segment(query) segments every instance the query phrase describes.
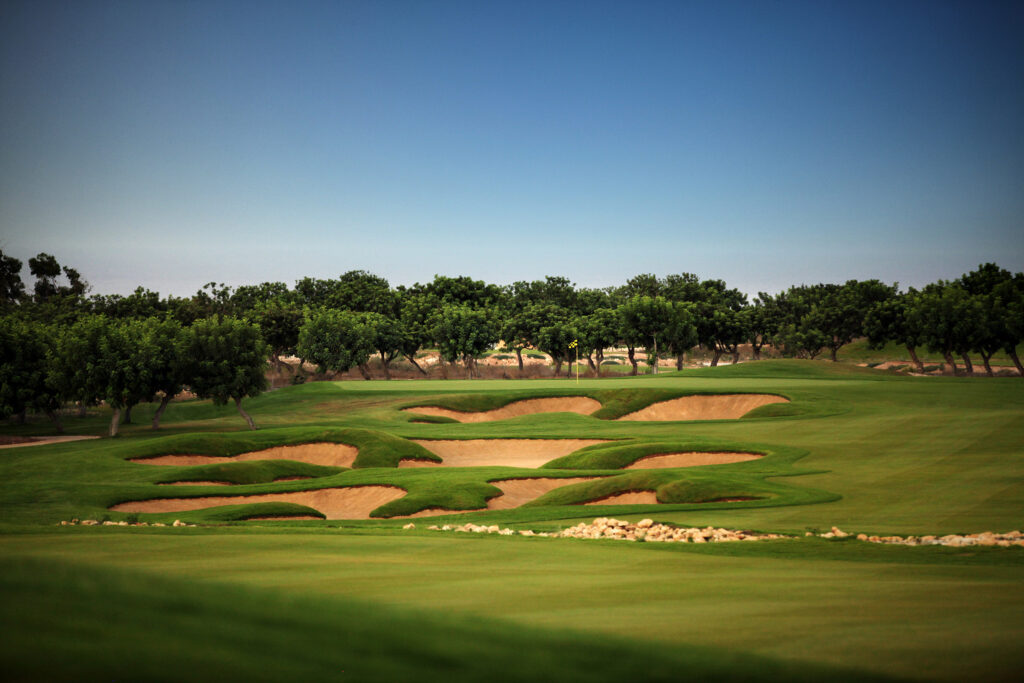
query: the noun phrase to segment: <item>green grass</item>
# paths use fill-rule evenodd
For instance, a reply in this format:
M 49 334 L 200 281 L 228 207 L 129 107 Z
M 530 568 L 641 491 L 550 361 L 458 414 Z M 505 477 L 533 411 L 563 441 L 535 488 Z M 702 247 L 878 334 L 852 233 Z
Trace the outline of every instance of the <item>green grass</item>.
M 906 534 L 1008 531 L 1024 524 L 1024 382 L 1017 378 L 914 378 L 829 362 L 764 361 L 649 376 L 581 379 L 315 383 L 281 389 L 245 402 L 262 429 L 250 433 L 233 409 L 196 401 L 171 404 L 160 433 L 147 429 L 152 406 L 140 406 L 120 437 L 0 451 L 0 598 L 5 624 L 2 655 L 8 679 L 172 678 L 176 662 L 195 668 L 197 679 L 324 679 L 343 669 L 352 680 L 523 678 L 591 679 L 726 678 L 859 678 L 872 674 L 922 680 L 1013 680 L 1023 663 L 1017 647 L 1024 633 L 1024 550 L 1017 548 L 908 548 L 802 538 L 807 529 Z M 125 500 L 210 494 L 210 488 L 157 486 L 180 479 L 232 481 L 217 496 L 386 483 L 409 491 L 365 521 L 235 522 L 245 516 L 309 513 L 306 507 L 283 504 L 242 505 L 139 519 L 199 522 L 207 528 L 53 527 L 61 518 L 128 518 L 106 507 Z M 794 534 L 794 540 L 695 547 L 425 532 L 426 525 L 458 519 L 551 531 L 601 515 Z M 534 470 L 510 467 L 396 469 L 401 457 L 434 458 L 410 439 L 581 438 L 610 440 Z M 612 419 L 654 402 L 686 394 L 738 392 L 781 394 L 792 402 L 766 406 L 737 421 L 621 423 Z M 270 446 L 320 441 L 347 443 L 361 449 L 353 470 L 282 461 L 167 467 L 141 465 L 128 459 L 176 452 L 233 455 Z M 529 397 L 589 395 L 603 404 L 595 415 L 531 415 L 490 423 L 415 422 L 405 407 L 425 404 L 480 411 Z M 487 482 L 516 476 L 601 477 L 555 491 L 522 508 L 417 520 L 412 532 L 384 516 L 437 506 L 452 510 L 480 508 L 499 490 Z M 621 471 L 620 467 L 646 455 L 683 450 L 754 451 L 765 457 L 742 463 L 685 469 Z M 580 507 L 579 502 L 615 491 L 654 490 L 665 505 Z M 103 434 L 109 414 L 94 408 L 86 418 L 67 418 L 68 432 Z M 0 427 L 0 434 L 47 433 L 48 425 Z M 741 503 L 706 502 L 735 497 L 757 498 Z M 281 476 L 311 476 L 310 480 L 275 482 Z

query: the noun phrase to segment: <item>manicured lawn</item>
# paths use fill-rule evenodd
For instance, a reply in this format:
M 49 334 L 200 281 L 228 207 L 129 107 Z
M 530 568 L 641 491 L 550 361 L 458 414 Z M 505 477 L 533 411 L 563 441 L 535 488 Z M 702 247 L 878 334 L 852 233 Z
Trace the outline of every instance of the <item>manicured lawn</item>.
M 317 383 L 281 389 L 246 402 L 261 430 L 249 433 L 235 411 L 199 402 L 171 404 L 159 433 L 147 429 L 150 406 L 140 406 L 121 437 L 0 451 L 0 581 L 6 633 L 21 613 L 32 612 L 1 650 L 8 670 L 30 678 L 159 678 L 178 649 L 190 651 L 201 678 L 329 678 L 340 666 L 354 680 L 505 677 L 604 680 L 672 678 L 687 670 L 697 678 L 859 678 L 867 672 L 913 679 L 1012 680 L 1024 662 L 1016 647 L 1024 635 L 1024 548 L 908 548 L 802 538 L 806 529 L 890 534 L 1008 531 L 1024 524 L 1024 382 L 1016 378 L 908 378 L 842 364 L 768 361 L 635 378 Z M 482 506 L 497 491 L 486 482 L 516 476 L 601 476 L 519 508 L 452 517 L 538 530 L 556 529 L 600 515 L 791 533 L 793 540 L 695 547 L 426 532 L 433 519 L 416 519 L 417 530 L 400 531 L 404 519 L 231 523 L 246 507 L 140 517 L 208 524 L 197 528 L 53 527 L 61 518 L 128 518 L 105 508 L 117 502 L 171 495 L 156 483 L 188 473 L 234 481 L 231 493 L 259 493 L 366 484 L 394 484 L 409 491 L 378 514 L 401 514 L 432 506 L 462 509 Z M 537 471 L 511 467 L 395 469 L 401 457 L 426 457 L 413 439 L 601 438 L 610 441 Z M 360 448 L 355 470 L 288 462 L 237 462 L 191 468 L 141 465 L 127 459 L 164 453 L 233 454 L 279 445 L 322 441 L 346 443 Z M 766 406 L 739 420 L 689 422 L 618 422 L 613 419 L 656 401 L 694 393 L 765 393 L 786 396 L 791 403 Z M 483 423 L 412 422 L 411 405 L 437 405 L 459 410 L 486 410 L 524 398 L 587 395 L 603 404 L 595 415 L 541 414 Z M 650 452 L 746 450 L 765 454 L 750 462 L 671 470 L 600 470 Z M 584 508 L 572 504 L 611 487 L 626 490 L 643 484 L 670 498 L 673 504 Z M 88 418 L 67 418 L 69 432 L 102 434 L 108 417 L 98 408 Z M 327 654 L 323 632 L 360 632 Z M 753 492 L 759 500 L 701 504 L 698 493 L 718 498 Z M 0 434 L 46 433 L 40 424 L 0 428 Z M 119 660 L 114 634 L 132 644 L 134 656 Z M 229 636 L 223 652 L 207 643 L 221 630 Z M 173 495 L 210 495 L 209 489 L 179 487 Z M 603 653 L 590 659 L 564 653 L 590 647 Z M 87 633 L 80 648 L 64 641 L 74 630 Z M 281 619 L 260 620 L 262 605 L 272 605 Z M 173 603 L 166 624 L 153 617 Z M 283 664 L 290 651 L 304 664 Z M 295 474 L 315 479 L 273 482 Z

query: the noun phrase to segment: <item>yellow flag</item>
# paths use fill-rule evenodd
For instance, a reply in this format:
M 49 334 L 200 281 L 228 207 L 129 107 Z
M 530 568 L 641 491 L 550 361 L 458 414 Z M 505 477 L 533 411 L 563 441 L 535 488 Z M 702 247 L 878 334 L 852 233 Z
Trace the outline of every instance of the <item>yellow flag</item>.
M 573 339 L 575 340 L 569 345 L 569 348 L 575 348 L 578 344 L 578 340 Z

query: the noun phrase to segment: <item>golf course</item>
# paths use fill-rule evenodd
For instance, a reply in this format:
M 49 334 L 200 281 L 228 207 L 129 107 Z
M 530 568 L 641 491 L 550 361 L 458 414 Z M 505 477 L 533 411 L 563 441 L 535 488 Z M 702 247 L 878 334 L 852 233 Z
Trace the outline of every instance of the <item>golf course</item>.
M 1024 384 L 1019 378 L 915 377 L 831 362 L 774 360 L 645 376 L 590 379 L 315 382 L 276 389 L 245 402 L 259 429 L 250 432 L 233 408 L 201 400 L 176 401 L 167 408 L 160 431 L 148 428 L 156 404 L 139 404 L 119 435 L 0 449 L 0 549 L 6 680 L 166 679 L 295 680 L 1015 680 L 1024 661 L 1024 547 L 1017 543 L 956 545 L 873 543 L 856 537 L 1008 533 L 1024 527 Z M 559 538 L 558 532 L 598 517 L 697 529 L 710 527 L 777 536 L 748 543 Z M 92 407 L 86 416 L 65 418 L 68 435 L 103 435 L 110 410 Z M 47 421 L 2 427 L 8 442 L 53 433 Z M 468 523 L 502 533 L 459 532 Z

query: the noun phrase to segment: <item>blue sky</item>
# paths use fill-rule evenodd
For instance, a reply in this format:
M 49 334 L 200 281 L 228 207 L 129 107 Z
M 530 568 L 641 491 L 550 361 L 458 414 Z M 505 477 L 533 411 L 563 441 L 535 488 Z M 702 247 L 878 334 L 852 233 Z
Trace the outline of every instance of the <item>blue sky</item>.
M 690 272 L 721 279 L 752 294 L 793 284 L 873 278 L 912 286 L 959 275 L 988 260 L 1019 272 L 1024 265 L 1024 4 L 988 2 L 446 2 L 9 1 L 0 0 L 0 249 L 23 260 L 43 250 L 81 271 L 97 293 L 128 292 L 139 284 L 166 294 L 189 295 L 209 280 L 240 284 L 369 270 L 398 285 L 431 279 L 434 274 L 468 275 L 497 284 L 558 274 L 585 286 L 618 285 L 633 274 Z

